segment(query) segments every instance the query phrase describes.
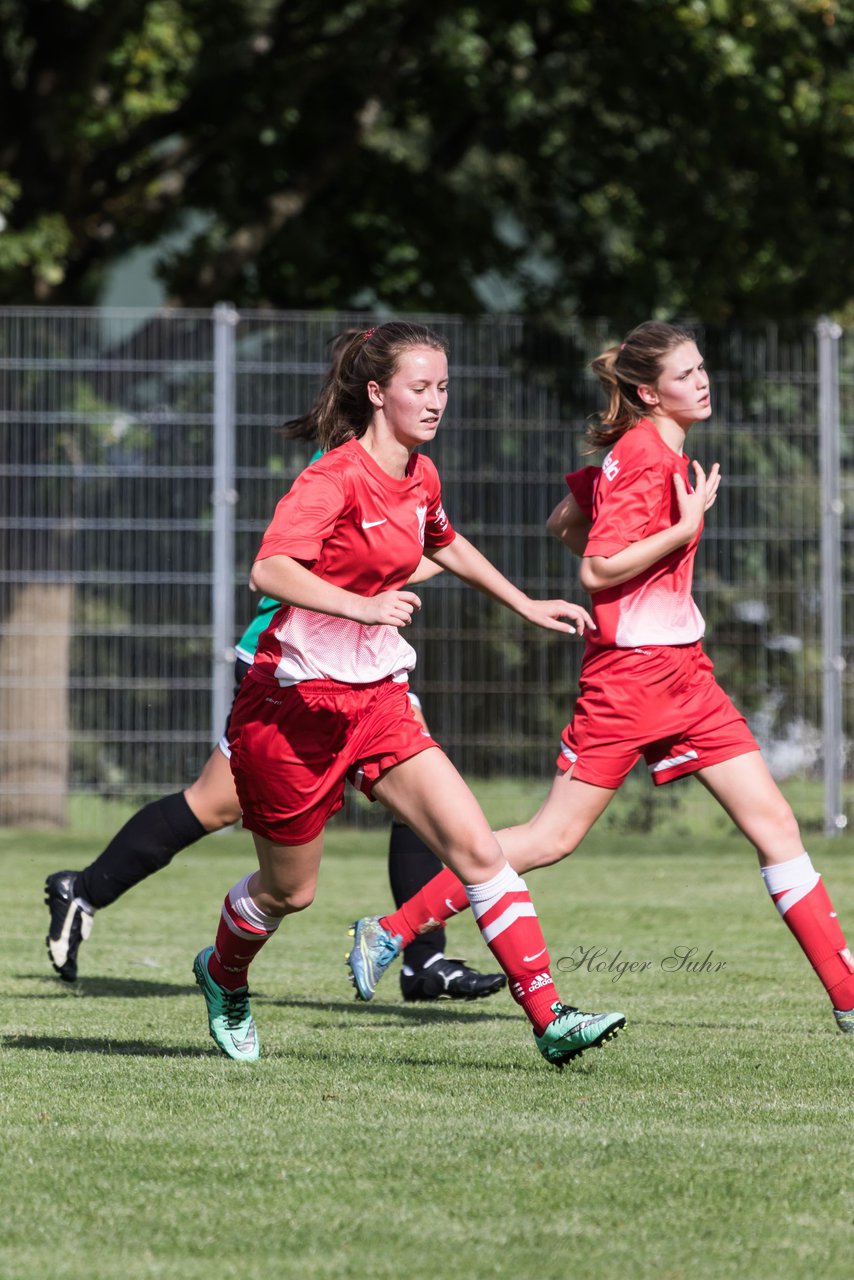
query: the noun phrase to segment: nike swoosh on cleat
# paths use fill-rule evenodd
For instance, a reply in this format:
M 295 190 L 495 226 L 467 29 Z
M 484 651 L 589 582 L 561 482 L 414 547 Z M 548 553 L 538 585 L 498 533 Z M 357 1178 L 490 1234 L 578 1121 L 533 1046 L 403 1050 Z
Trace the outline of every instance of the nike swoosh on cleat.
M 534 961 L 544 954 L 547 949 L 545 946 L 542 950 L 533 955 L 529 956 L 527 955 L 523 957 L 523 962 L 529 963 Z

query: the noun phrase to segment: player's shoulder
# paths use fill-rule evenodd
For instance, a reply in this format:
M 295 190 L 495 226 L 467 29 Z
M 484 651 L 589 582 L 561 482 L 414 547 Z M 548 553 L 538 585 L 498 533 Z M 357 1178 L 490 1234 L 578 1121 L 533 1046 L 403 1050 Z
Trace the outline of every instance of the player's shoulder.
M 672 452 L 664 443 L 652 423 L 643 418 L 639 423 L 627 430 L 612 446 L 602 463 L 602 472 L 606 479 L 615 479 L 616 475 L 668 469 L 668 454 Z
M 612 448 L 611 452 L 627 465 L 654 465 L 661 457 L 665 447 L 653 424 L 647 419 L 642 419 L 624 433 Z
M 357 442 L 351 439 L 318 456 L 299 474 L 302 481 L 329 483 L 339 487 L 346 487 L 359 472 L 359 458 L 353 447 Z
M 338 472 L 355 467 L 357 463 L 352 447 L 356 442 L 351 438 L 343 443 L 315 456 L 306 470 L 313 474 L 326 474 Z

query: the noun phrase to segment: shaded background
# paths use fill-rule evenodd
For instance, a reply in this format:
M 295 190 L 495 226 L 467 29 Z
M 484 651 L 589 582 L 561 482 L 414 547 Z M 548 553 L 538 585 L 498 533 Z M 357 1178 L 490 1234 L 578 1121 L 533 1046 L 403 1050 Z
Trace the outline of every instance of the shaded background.
M 578 594 L 569 558 L 542 531 L 567 469 L 579 465 L 582 423 L 598 402 L 585 363 L 632 324 L 651 315 L 691 323 L 703 344 L 715 381 L 715 418 L 692 445 L 704 462 L 720 459 L 726 479 L 698 564 L 698 594 L 720 676 L 750 717 L 779 775 L 816 776 L 822 765 L 820 526 L 824 502 L 819 472 L 815 321 L 821 313 L 852 320 L 851 199 L 854 146 L 853 3 L 640 0 L 459 4 L 364 0 L 341 6 L 225 0 L 0 0 L 0 533 L 0 789 L 2 821 L 66 822 L 68 794 L 141 798 L 193 777 L 220 728 L 211 715 L 212 603 L 214 304 L 236 304 L 236 489 L 233 603 L 236 635 L 252 610 L 244 574 L 276 499 L 305 461 L 305 450 L 283 445 L 273 428 L 310 402 L 328 360 L 328 339 L 343 326 L 401 313 L 427 315 L 451 338 L 453 383 L 449 413 L 434 449 L 452 519 L 530 592 Z M 466 773 L 545 778 L 552 769 L 557 733 L 571 712 L 581 650 L 540 635 L 461 586 L 441 580 L 424 588 L 417 683 L 435 731 Z M 850 491 L 851 348 L 842 338 L 841 495 Z M 851 518 L 842 510 L 844 638 L 850 637 Z M 844 676 L 844 729 L 851 725 L 850 681 Z

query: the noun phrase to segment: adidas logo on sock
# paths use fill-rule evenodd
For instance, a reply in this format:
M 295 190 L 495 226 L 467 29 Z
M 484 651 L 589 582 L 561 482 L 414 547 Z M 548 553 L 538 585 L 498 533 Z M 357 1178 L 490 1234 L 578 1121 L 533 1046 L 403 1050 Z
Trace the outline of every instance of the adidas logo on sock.
M 535 976 L 527 988 L 527 994 L 531 994 L 539 990 L 552 984 L 552 978 L 549 972 L 545 971 Z

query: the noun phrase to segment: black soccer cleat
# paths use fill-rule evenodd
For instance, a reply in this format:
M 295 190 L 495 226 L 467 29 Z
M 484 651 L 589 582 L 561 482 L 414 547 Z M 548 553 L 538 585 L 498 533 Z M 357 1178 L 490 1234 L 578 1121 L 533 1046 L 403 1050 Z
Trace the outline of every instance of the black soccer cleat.
M 62 871 L 48 876 L 45 883 L 45 902 L 50 912 L 50 926 L 46 941 L 48 953 L 54 969 L 64 981 L 71 983 L 77 979 L 77 958 L 80 944 L 90 936 L 94 917 L 75 901 L 74 887 L 78 873 L 74 871 Z
M 405 1001 L 434 1001 L 442 999 L 461 1000 L 472 1000 L 489 996 L 501 990 L 507 983 L 504 973 L 483 974 L 467 966 L 462 961 L 439 956 L 415 973 L 405 965 L 400 977 L 401 990 Z

